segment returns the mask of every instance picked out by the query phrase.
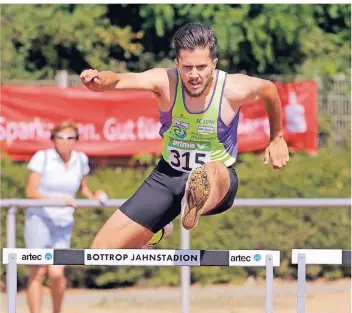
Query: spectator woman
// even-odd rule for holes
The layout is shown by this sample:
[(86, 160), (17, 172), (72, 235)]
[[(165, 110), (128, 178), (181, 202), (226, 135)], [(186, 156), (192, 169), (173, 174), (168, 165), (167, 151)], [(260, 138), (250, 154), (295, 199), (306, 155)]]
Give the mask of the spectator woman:
[[(83, 197), (90, 199), (98, 199), (106, 194), (102, 191), (97, 191), (94, 195), (87, 185), (85, 177), (89, 172), (88, 158), (84, 153), (74, 150), (75, 144), (79, 138), (78, 128), (72, 123), (65, 121), (54, 127), (51, 133), (51, 137), (54, 147), (50, 149), (37, 151), (28, 164), (29, 174), (26, 193), (28, 199), (63, 199), (67, 206), (61, 207), (42, 207), (30, 208), (26, 209), (25, 232), (25, 242), (26, 248), (39, 249), (65, 249), (70, 248), (71, 236), (74, 224), (74, 211), (76, 195), (79, 191)], [(27, 290), (29, 308), (31, 313), (41, 313), (42, 285), (47, 273), (49, 278), (53, 308), (53, 313), (60, 313), (63, 297), (66, 287), (66, 278), (64, 272), (64, 266), (60, 265), (30, 266)]]

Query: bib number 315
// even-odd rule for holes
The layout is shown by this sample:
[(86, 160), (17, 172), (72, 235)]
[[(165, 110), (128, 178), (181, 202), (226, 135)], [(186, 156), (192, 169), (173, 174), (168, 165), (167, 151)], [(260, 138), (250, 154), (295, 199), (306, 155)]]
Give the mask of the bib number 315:
[(210, 156), (210, 152), (202, 152), (191, 150), (192, 151), (170, 149), (170, 157), (169, 162), (171, 166), (179, 170), (186, 171), (190, 171), (194, 168), (202, 165), (209, 161)]

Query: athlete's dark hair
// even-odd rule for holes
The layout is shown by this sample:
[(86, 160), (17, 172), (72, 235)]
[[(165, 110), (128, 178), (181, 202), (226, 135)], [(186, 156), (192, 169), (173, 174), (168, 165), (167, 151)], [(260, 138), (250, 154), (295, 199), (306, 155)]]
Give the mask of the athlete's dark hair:
[(191, 23), (183, 26), (176, 32), (173, 38), (173, 41), (176, 52), (176, 58), (180, 57), (179, 56), (180, 50), (184, 49), (185, 50), (193, 50), (197, 48), (204, 48), (208, 46), (210, 51), (210, 55), (212, 59), (216, 59), (216, 49), (217, 39), (213, 31), (208, 27), (204, 25), (200, 24)]

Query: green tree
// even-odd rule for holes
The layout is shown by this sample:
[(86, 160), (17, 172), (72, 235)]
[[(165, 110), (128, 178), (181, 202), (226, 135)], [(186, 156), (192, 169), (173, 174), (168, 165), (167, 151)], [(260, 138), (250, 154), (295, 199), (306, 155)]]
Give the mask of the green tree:
[(188, 4), (184, 5), (172, 4), (161, 5), (141, 5), (138, 11), (142, 19), (142, 28), (146, 35), (142, 40), (145, 51), (155, 56), (155, 62), (160, 64), (160, 57), (174, 58), (171, 40), (172, 36), (178, 27), (191, 22), (200, 22), (212, 27), (218, 38), (219, 64), (223, 69), (230, 71), (241, 71), (253, 74), (291, 74), (300, 73), (313, 75), (325, 73), (332, 74), (349, 71), (350, 45), (350, 5), (296, 5), (282, 4), (278, 5), (262, 4), (241, 5), (237, 4)]
[[(90, 67), (103, 69), (108, 68), (116, 70), (124, 70), (125, 64), (117, 60), (119, 59), (125, 62), (133, 55), (139, 55), (142, 50), (142, 46), (138, 41), (143, 36), (143, 32), (133, 32), (129, 26), (121, 27), (112, 25), (107, 17), (108, 10), (106, 5), (84, 5), (62, 4), (55, 5), (41, 4), (29, 5), (2, 5), (1, 24), (2, 28), (1, 37), (1, 52), (2, 58), (1, 67), (3, 79), (24, 78), (52, 78), (56, 70), (65, 68), (75, 73), (79, 73), (82, 69)], [(114, 56), (122, 56), (115, 60)]]
[(315, 27), (305, 34), (305, 40), (302, 49), (306, 57), (299, 68), (299, 72), (310, 76), (322, 74), (333, 76), (339, 73), (350, 74), (351, 42), (351, 5), (333, 4), (329, 5), (323, 4), (313, 6), (314, 9), (313, 14), (315, 22), (318, 27)]
[(181, 4), (117, 4), (85, 5), (63, 4), (49, 5), (3, 5), (1, 19), (2, 60), (1, 67), (3, 78), (52, 78), (57, 69), (67, 68), (70, 72), (79, 74), (83, 69), (90, 67), (120, 71), (142, 71), (155, 66), (172, 66), (174, 55), (172, 44), (172, 36), (179, 27), (189, 22), (199, 22), (211, 26), (218, 37), (219, 65), (221, 69), (233, 72), (245, 72), (252, 75), (275, 74), (302, 74), (310, 76), (324, 74), (350, 73), (350, 49), (351, 25), (350, 21), (351, 9), (349, 5), (333, 4), (329, 5), (291, 4)]

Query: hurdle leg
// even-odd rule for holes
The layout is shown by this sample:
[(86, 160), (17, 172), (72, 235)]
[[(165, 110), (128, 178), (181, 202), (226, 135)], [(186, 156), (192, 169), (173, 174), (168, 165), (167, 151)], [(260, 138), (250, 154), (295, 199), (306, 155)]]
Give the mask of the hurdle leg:
[(297, 257), (298, 257), (298, 273), (297, 294), (297, 312), (300, 313), (305, 313), (305, 293), (306, 285), (305, 287), (306, 281), (306, 267), (305, 254), (301, 253), (299, 253)]
[[(181, 312), (184, 313), (190, 313), (190, 295), (191, 275), (191, 270), (190, 266), (181, 266)], [(189, 231), (184, 228), (183, 229), (182, 223), (180, 223), (181, 231), (180, 229), (181, 241), (181, 249), (189, 250), (190, 248), (190, 231)]]
[(16, 306), (17, 284), (17, 264), (16, 253), (10, 253), (9, 256), (7, 271), (7, 285), (8, 307), (8, 313), (16, 313)]
[(273, 313), (273, 256), (269, 254), (267, 255), (266, 256), (266, 313)]
[(189, 313), (190, 311), (190, 293), (189, 278), (191, 274), (191, 271), (189, 266), (182, 266), (181, 269), (181, 295), (182, 313)]

